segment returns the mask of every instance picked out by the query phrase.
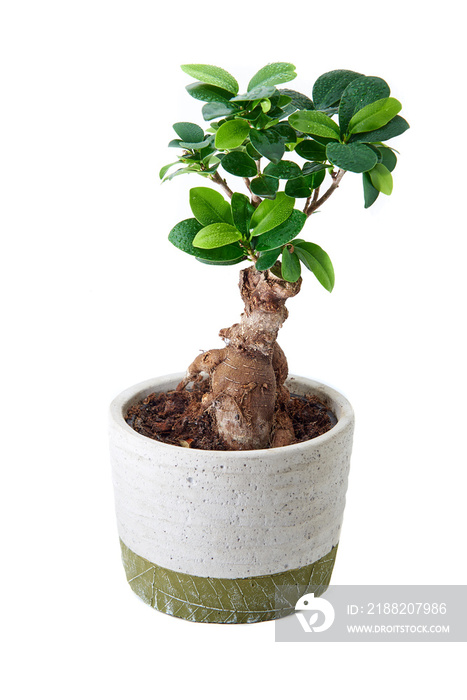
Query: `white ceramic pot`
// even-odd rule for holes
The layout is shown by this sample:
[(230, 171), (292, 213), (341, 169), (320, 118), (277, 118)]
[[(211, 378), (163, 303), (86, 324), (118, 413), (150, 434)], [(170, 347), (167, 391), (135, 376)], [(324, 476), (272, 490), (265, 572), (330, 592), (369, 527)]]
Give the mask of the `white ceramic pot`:
[(110, 448), (118, 527), (127, 578), (133, 590), (146, 602), (160, 611), (194, 621), (241, 623), (278, 618), (293, 612), (296, 601), (307, 592), (322, 593), (329, 583), (342, 524), (353, 434), (354, 419), (351, 405), (340, 393), (322, 384), (301, 377), (289, 378), (286, 383), (291, 392), (298, 395), (315, 394), (335, 413), (337, 424), (324, 435), (295, 445), (264, 450), (240, 451), (208, 451), (173, 446), (150, 439), (133, 430), (124, 420), (127, 409), (151, 393), (174, 389), (183, 376), (177, 374), (146, 381), (121, 393), (111, 404), (110, 431)]

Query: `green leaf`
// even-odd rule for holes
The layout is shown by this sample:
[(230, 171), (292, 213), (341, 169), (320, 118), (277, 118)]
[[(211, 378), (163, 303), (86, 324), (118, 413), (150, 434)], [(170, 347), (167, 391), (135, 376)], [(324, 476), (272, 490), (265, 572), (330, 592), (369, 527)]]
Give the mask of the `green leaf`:
[(279, 246), (279, 248), (262, 253), (256, 262), (255, 266), (257, 270), (262, 271), (270, 268), (274, 265), (278, 258), (282, 250)]
[(261, 69), (253, 76), (248, 85), (248, 89), (249, 91), (259, 86), (273, 86), (293, 80), (296, 77), (295, 66), (289, 63), (270, 63)]
[(261, 252), (275, 249), (288, 243), (296, 237), (302, 229), (306, 221), (306, 215), (301, 211), (294, 209), (289, 217), (282, 223), (261, 236), (256, 243), (255, 250)]
[(173, 128), (181, 140), (185, 142), (196, 143), (202, 142), (204, 139), (204, 132), (202, 128), (195, 124), (190, 122), (180, 122), (173, 124)]
[(200, 150), (208, 146), (212, 143), (212, 138), (210, 137), (200, 142), (191, 142), (179, 141), (179, 147), (182, 148), (192, 150)]
[(181, 168), (170, 174), (165, 177), (162, 182), (170, 181), (177, 176), (184, 174), (194, 173), (201, 174), (199, 166), (197, 164), (193, 164), (193, 165), (189, 167)]
[(292, 127), (303, 133), (311, 134), (328, 138), (335, 139), (339, 139), (339, 126), (328, 116), (321, 112), (306, 110), (301, 110), (291, 115), (288, 120)]
[(230, 150), (239, 147), (248, 136), (250, 129), (248, 122), (240, 119), (235, 119), (226, 122), (220, 126), (216, 133), (215, 140), (215, 147), (222, 150)]
[(384, 126), (374, 131), (352, 135), (349, 143), (360, 142), (372, 143), (385, 141), (400, 135), (410, 128), (406, 120), (399, 115), (398, 115)]
[(184, 252), (194, 255), (193, 246), (193, 240), (196, 235), (203, 227), (195, 218), (189, 218), (178, 223), (174, 226), (169, 234), (169, 241), (176, 247)]
[(251, 217), (254, 210), (249, 199), (246, 195), (239, 193), (233, 193), (231, 201), (231, 206), (233, 222), (237, 229), (247, 238), (249, 234)]
[(195, 248), (197, 261), (211, 265), (221, 265), (225, 266), (230, 265), (234, 265), (246, 259), (244, 251), (238, 243), (234, 243), (209, 250), (199, 248)]
[(282, 192), (279, 192), (274, 200), (265, 200), (256, 208), (251, 221), (254, 236), (259, 236), (269, 231), (283, 223), (291, 214), (294, 206), (294, 200)]
[(272, 129), (264, 130), (250, 129), (250, 139), (253, 146), (261, 155), (267, 158), (274, 163), (279, 163), (285, 152), (285, 144), (281, 135)]
[(295, 148), (295, 152), (300, 156), (307, 160), (314, 161), (326, 161), (326, 147), (322, 144), (310, 139), (307, 139), (297, 144)]
[(316, 188), (320, 187), (325, 178), (326, 173), (325, 169), (319, 171), (311, 173), (309, 177), (311, 181), (310, 182), (310, 186), (312, 190), (316, 189)]
[(241, 239), (241, 233), (232, 225), (225, 223), (213, 223), (201, 229), (196, 235), (193, 241), (193, 245), (196, 247), (206, 249), (211, 249), (216, 248), (230, 244)]
[(284, 116), (288, 116), (294, 112), (298, 110), (314, 110), (314, 105), (311, 99), (305, 95), (299, 92), (293, 90), (287, 89), (279, 89), (278, 91), (281, 95), (292, 98), (291, 99), (290, 103), (283, 108)]
[(335, 281), (334, 269), (331, 261), (327, 253), (318, 245), (301, 240), (297, 240), (293, 242), (295, 252), (299, 258), (305, 265), (312, 272), (327, 291), (332, 291)]
[(280, 122), (273, 126), (271, 130), (278, 134), (283, 140), (285, 144), (289, 143), (291, 144), (295, 144), (297, 140), (297, 136), (295, 130), (286, 122)]
[(242, 177), (253, 177), (257, 175), (257, 169), (255, 161), (247, 155), (247, 153), (240, 151), (234, 151), (226, 154), (223, 158), (221, 164), (226, 171), (234, 175)]
[(388, 97), (365, 106), (355, 114), (350, 121), (348, 129), (348, 133), (360, 133), (373, 131), (386, 125), (402, 108), (401, 103), (393, 97)]
[(374, 151), (364, 144), (352, 143), (348, 144), (336, 143), (329, 143), (327, 146), (327, 156), (331, 163), (336, 166), (345, 170), (359, 173), (371, 170), (377, 163), (378, 157)]
[(316, 109), (323, 110), (332, 106), (341, 99), (342, 94), (349, 83), (362, 75), (356, 72), (347, 70), (333, 70), (322, 75), (317, 79), (313, 87), (313, 100)]
[(190, 189), (190, 206), (195, 217), (204, 227), (214, 223), (223, 222), (232, 224), (232, 217), (230, 205), (224, 199), (220, 193), (213, 189), (205, 187), (198, 187)]
[(381, 154), (382, 164), (386, 166), (386, 167), (391, 173), (395, 169), (397, 162), (397, 157), (393, 150), (387, 147), (377, 147)]
[(364, 172), (362, 175), (363, 179), (364, 205), (365, 209), (370, 207), (375, 202), (379, 195), (379, 192), (372, 184), (370, 176), (368, 172)]
[(207, 121), (211, 121), (217, 119), (221, 117), (230, 116), (235, 114), (239, 111), (237, 107), (231, 103), (215, 102), (211, 102), (203, 105), (202, 110), (203, 118)]
[(347, 134), (350, 122), (353, 116), (364, 107), (379, 100), (389, 97), (390, 93), (389, 87), (385, 81), (378, 77), (373, 77), (361, 76), (348, 84), (343, 93), (341, 99), (338, 112), (339, 118), (340, 130), (342, 135)]
[(302, 173), (304, 176), (328, 169), (325, 164), (318, 162), (306, 162), (302, 168)]
[(181, 69), (186, 73), (197, 80), (212, 86), (216, 86), (233, 94), (236, 95), (239, 89), (237, 81), (230, 73), (219, 67), (205, 64), (186, 64), (181, 66)]
[(253, 101), (273, 96), (276, 91), (274, 87), (260, 86), (248, 91), (247, 93), (237, 95), (231, 99), (231, 103), (238, 102), (246, 102)]
[(178, 164), (181, 161), (176, 161), (174, 162), (163, 166), (159, 172), (159, 178), (162, 180), (170, 168), (174, 165)]
[(286, 161), (282, 160), (277, 164), (269, 163), (264, 170), (264, 174), (268, 176), (277, 178), (287, 180), (291, 178), (300, 176), (301, 172), (300, 168), (297, 163), (290, 161)]
[(246, 257), (243, 250), (237, 242), (233, 244), (220, 247), (213, 250), (204, 250), (193, 245), (193, 241), (198, 233), (204, 227), (195, 219), (187, 219), (176, 224), (169, 234), (169, 241), (176, 247), (186, 253), (191, 255), (204, 262), (211, 262), (214, 264), (234, 264), (240, 261)]
[(186, 89), (193, 98), (209, 103), (229, 103), (230, 99), (234, 96), (234, 93), (215, 86), (200, 82), (196, 82), (186, 86)]
[(266, 175), (261, 175), (251, 180), (250, 186), (253, 193), (259, 196), (267, 198), (274, 198), (278, 189), (279, 185), (279, 180), (273, 177), (269, 177)]
[(247, 142), (246, 146), (245, 147), (247, 153), (251, 158), (255, 160), (255, 161), (260, 159), (261, 158), (261, 154), (252, 146), (251, 142)]
[(300, 261), (296, 253), (290, 251), (286, 246), (282, 252), (282, 256), (281, 273), (284, 280), (293, 283), (297, 282), (300, 277), (301, 269)]
[(296, 198), (308, 198), (311, 194), (311, 178), (309, 177), (300, 176), (300, 177), (291, 179), (287, 181), (285, 188), (285, 192), (290, 196)]
[(370, 177), (372, 184), (376, 190), (386, 195), (391, 195), (393, 188), (393, 179), (391, 173), (385, 165), (381, 164), (377, 164), (368, 173)]

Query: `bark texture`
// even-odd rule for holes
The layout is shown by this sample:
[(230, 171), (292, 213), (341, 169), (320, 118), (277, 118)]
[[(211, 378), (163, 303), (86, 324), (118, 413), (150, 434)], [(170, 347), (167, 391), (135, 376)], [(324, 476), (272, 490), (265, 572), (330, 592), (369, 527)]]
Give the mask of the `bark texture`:
[(285, 305), (287, 299), (297, 294), (300, 290), (301, 280), (295, 283), (289, 283), (276, 277), (270, 271), (258, 272), (254, 266), (241, 271), (239, 288), (245, 307), (239, 323), (220, 331), (220, 335), (226, 343), (226, 347), (201, 353), (190, 366), (186, 377), (177, 388), (182, 389), (192, 382), (198, 382), (208, 374), (210, 378), (211, 388), (203, 397), (203, 405), (214, 414), (220, 436), (224, 439), (231, 449), (243, 450), (264, 448), (289, 444), (294, 438), (292, 425), (284, 410), (290, 395), (284, 385), (288, 372), (287, 361), (283, 352), (276, 341), (278, 332), (288, 315)]

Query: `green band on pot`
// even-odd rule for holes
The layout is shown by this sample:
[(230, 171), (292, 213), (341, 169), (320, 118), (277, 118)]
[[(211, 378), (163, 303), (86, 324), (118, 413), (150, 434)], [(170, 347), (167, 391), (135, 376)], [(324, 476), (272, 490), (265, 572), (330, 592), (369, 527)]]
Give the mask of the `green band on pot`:
[(136, 554), (120, 540), (123, 562), (128, 582), (135, 593), (145, 602), (161, 612), (192, 621), (226, 623), (249, 623), (277, 619), (293, 612), (297, 601), (305, 594), (313, 593), (318, 597), (326, 590), (329, 584), (337, 550), (337, 545), (326, 555), (314, 563), (300, 568), (269, 575), (233, 579), (223, 578), (208, 578), (176, 572), (159, 566)]

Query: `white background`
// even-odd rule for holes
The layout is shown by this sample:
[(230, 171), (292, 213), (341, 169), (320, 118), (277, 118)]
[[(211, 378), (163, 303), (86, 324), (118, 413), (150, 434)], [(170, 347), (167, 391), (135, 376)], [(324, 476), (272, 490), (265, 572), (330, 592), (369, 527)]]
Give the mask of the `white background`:
[(269, 61), (291, 61), (299, 74), (290, 87), (309, 93), (317, 76), (334, 68), (347, 68), (387, 79), (412, 129), (390, 143), (400, 151), (393, 194), (364, 211), (360, 177), (348, 174), (321, 213), (308, 222), (307, 237), (325, 248), (334, 262), (337, 282), (331, 296), (308, 274), (299, 297), (289, 302), (290, 316), (279, 338), (293, 372), (326, 381), (346, 394), (356, 410), (357, 424), (344, 529), (332, 583), (465, 584), (465, 301), (465, 91), (463, 22), (459, 3), (308, 3), (162, 3), (133, 1), (27, 2), (4, 2), (0, 20), (1, 109), (2, 325), (2, 562), (4, 655), (8, 698), (119, 698), (193, 694), (206, 697), (279, 696), (294, 692), (339, 698), (354, 694), (367, 698), (450, 697), (461, 678), (461, 644), (275, 644), (273, 623), (245, 626), (208, 626), (176, 620), (143, 606), (127, 586), (121, 564), (114, 516), (106, 431), (108, 402), (121, 390), (148, 377), (184, 370), (199, 350), (219, 346), (218, 329), (234, 322), (241, 310), (236, 286), (238, 268), (205, 267), (169, 245), (166, 235), (176, 222), (189, 216), (187, 189), (207, 182), (188, 175), (160, 186), (157, 171), (175, 155), (167, 147), (174, 121), (202, 121), (201, 108), (183, 89), (192, 80), (179, 69), (179, 64), (202, 62), (223, 66), (237, 77), (243, 90), (252, 74)]

